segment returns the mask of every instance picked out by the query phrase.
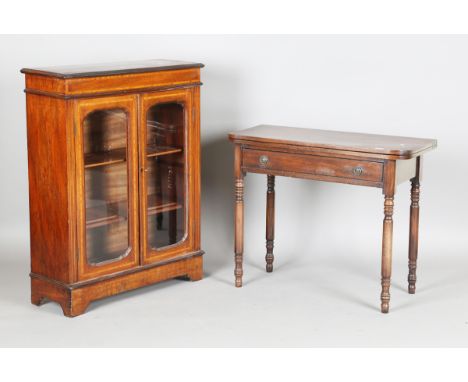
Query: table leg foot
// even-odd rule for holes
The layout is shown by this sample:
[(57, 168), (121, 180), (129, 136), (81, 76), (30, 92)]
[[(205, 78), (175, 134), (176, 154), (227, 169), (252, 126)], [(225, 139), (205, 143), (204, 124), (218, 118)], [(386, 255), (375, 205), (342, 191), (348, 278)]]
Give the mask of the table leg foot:
[(389, 291), (391, 282), (390, 279), (382, 279), (381, 283), (382, 287), (381, 300), (381, 312), (384, 313), (388, 313), (389, 311), (390, 295)]

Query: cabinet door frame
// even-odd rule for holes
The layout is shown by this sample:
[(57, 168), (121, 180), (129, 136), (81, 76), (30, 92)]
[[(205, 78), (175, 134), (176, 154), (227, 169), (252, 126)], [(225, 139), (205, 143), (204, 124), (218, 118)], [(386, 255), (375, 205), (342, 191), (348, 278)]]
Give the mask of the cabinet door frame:
[[(97, 98), (82, 99), (74, 101), (74, 113), (76, 178), (77, 182), (76, 192), (77, 218), (77, 276), (79, 281), (85, 280), (107, 275), (139, 266), (139, 244), (138, 193), (138, 153), (137, 124), (138, 103), (136, 95), (127, 95), (125, 96), (113, 96)], [(87, 115), (96, 110), (104, 110), (107, 109), (124, 109), (128, 117), (127, 130), (127, 148), (126, 159), (127, 165), (128, 215), (128, 232), (129, 250), (127, 255), (95, 265), (88, 264), (86, 242), (86, 211), (85, 188), (85, 178), (83, 134), (83, 122)]]
[[(140, 248), (141, 264), (147, 264), (161, 262), (185, 256), (191, 250), (193, 250), (195, 242), (195, 233), (196, 225), (194, 221), (197, 214), (198, 205), (196, 202), (196, 187), (197, 181), (195, 172), (198, 167), (198, 158), (192, 154), (199, 152), (194, 147), (199, 143), (196, 135), (198, 130), (194, 129), (193, 118), (193, 94), (191, 89), (179, 89), (158, 93), (145, 93), (140, 95), (140, 120), (139, 129), (140, 161)], [(147, 134), (147, 113), (149, 108), (157, 104), (170, 103), (172, 102), (184, 105), (184, 115), (185, 141), (184, 148), (185, 170), (185, 228), (186, 232), (184, 238), (177, 243), (156, 250), (148, 247), (147, 194), (146, 158)]]

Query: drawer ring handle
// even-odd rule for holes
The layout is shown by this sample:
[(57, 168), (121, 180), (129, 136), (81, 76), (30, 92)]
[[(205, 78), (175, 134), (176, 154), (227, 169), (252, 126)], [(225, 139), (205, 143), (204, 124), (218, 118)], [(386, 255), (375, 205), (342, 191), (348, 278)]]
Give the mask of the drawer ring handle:
[(259, 158), (260, 167), (261, 166), (266, 166), (268, 164), (269, 160), (268, 156), (266, 155), (261, 155)]
[(353, 168), (353, 174), (357, 176), (361, 176), (363, 174), (364, 170), (361, 166), (360, 166)]

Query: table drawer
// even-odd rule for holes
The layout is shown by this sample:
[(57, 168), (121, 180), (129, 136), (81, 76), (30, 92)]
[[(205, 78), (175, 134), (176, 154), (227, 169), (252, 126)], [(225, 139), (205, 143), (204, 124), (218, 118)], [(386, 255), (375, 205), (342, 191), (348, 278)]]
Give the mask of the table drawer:
[(328, 176), (338, 178), (346, 178), (374, 182), (381, 182), (383, 175), (383, 163), (370, 161), (328, 157), (261, 150), (245, 149), (243, 153), (243, 161), (242, 166), (249, 170), (258, 171), (267, 173), (271, 171), (290, 173), (300, 173), (321, 176), (321, 177)]

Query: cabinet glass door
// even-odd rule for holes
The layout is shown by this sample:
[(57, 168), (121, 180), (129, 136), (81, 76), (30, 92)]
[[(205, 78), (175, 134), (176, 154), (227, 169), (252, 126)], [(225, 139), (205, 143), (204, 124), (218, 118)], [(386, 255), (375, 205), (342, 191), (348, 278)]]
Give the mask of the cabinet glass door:
[(147, 222), (148, 228), (147, 243), (150, 248), (156, 250), (180, 242), (185, 235), (185, 152), (184, 145), (185, 137), (184, 114), (184, 106), (176, 103), (164, 103), (154, 105), (147, 110), (146, 139), (146, 152)]
[(160, 258), (170, 254), (170, 248), (182, 246), (187, 236), (188, 187), (187, 164), (187, 142), (188, 138), (187, 129), (188, 114), (187, 107), (187, 95), (183, 93), (178, 95), (169, 93), (164, 95), (150, 96), (144, 100), (142, 138), (143, 168), (144, 201), (142, 205), (142, 218), (145, 229), (143, 252), (146, 259), (153, 257)]
[(79, 137), (80, 158), (79, 165), (82, 182), (81, 212), (82, 216), (81, 229), (80, 272), (82, 276), (93, 276), (136, 265), (137, 259), (135, 241), (138, 236), (133, 233), (137, 222), (133, 215), (136, 210), (133, 200), (136, 196), (134, 178), (136, 172), (135, 163), (135, 149), (136, 143), (133, 138), (135, 127), (135, 102), (132, 97), (123, 99), (119, 98), (85, 101), (80, 103), (81, 125)]

